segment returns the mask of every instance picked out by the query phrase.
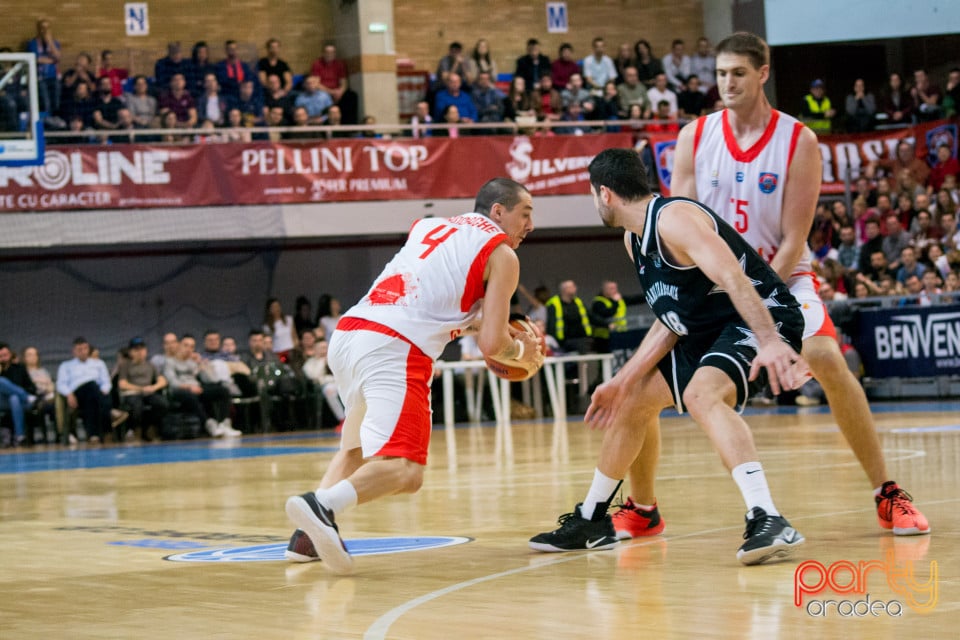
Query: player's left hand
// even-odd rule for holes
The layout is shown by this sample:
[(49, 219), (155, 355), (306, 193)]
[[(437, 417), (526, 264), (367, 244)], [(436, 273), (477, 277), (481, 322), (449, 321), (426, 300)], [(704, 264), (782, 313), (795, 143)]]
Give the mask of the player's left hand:
[(774, 340), (760, 347), (751, 367), (749, 380), (755, 380), (763, 367), (767, 370), (768, 382), (775, 396), (783, 390), (791, 390), (799, 388), (809, 377), (809, 368), (804, 359), (785, 342), (778, 340)]

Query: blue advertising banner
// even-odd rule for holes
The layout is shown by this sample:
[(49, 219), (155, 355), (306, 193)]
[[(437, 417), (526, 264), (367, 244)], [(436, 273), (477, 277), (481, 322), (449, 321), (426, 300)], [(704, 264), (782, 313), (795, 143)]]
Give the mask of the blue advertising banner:
[(861, 309), (857, 316), (857, 329), (852, 333), (853, 343), (862, 358), (866, 375), (876, 378), (897, 377), (923, 377), (960, 374), (960, 305), (924, 307), (916, 306), (906, 306), (893, 309)]

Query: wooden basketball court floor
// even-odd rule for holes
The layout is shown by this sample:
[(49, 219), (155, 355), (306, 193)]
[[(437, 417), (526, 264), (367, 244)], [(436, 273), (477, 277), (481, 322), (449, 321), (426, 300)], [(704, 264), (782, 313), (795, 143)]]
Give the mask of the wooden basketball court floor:
[[(411, 639), (540, 638), (960, 638), (960, 402), (877, 404), (876, 416), (891, 475), (912, 493), (932, 523), (931, 536), (895, 539), (876, 525), (870, 487), (825, 408), (748, 410), (777, 505), (808, 540), (792, 562), (745, 568), (734, 558), (744, 528), (742, 499), (703, 435), (687, 417), (665, 417), (658, 497), (667, 526), (664, 535), (625, 543), (610, 551), (544, 555), (527, 549), (529, 536), (555, 528), (555, 518), (581, 500), (590, 481), (601, 435), (576, 421), (513, 424), (513, 457), (507, 458), (492, 424), (458, 427), (454, 455), (448, 456), (445, 432), (435, 430), (425, 484), (420, 493), (362, 506), (339, 519), (350, 548), (395, 551), (449, 535), (449, 546), (358, 556), (353, 577), (334, 577), (319, 563), (292, 565), (280, 559), (291, 529), (283, 512), (286, 496), (314, 488), (337, 443), (331, 434), (309, 433), (245, 437), (236, 442), (203, 441), (94, 448), (38, 448), (0, 453), (0, 638), (400, 638)], [(803, 606), (795, 606), (795, 572), (805, 564)], [(861, 585), (848, 568), (878, 560)], [(820, 593), (810, 593), (823, 575), (829, 577)], [(861, 591), (840, 594), (845, 584)], [(208, 561), (173, 561), (174, 556)]]

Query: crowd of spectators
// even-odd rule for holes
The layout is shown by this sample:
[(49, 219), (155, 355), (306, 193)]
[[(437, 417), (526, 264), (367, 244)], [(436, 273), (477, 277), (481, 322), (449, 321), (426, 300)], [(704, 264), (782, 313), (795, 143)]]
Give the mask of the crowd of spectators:
[(931, 165), (917, 157), (914, 145), (907, 141), (900, 141), (895, 159), (872, 162), (856, 182), (852, 196), (852, 211), (843, 200), (823, 201), (818, 206), (809, 239), (820, 281), (820, 296), (827, 301), (897, 295), (903, 304), (931, 305), (940, 299), (960, 301), (960, 232), (957, 225), (957, 211), (960, 200), (957, 181), (959, 167), (948, 144), (939, 145)]
[[(0, 448), (63, 440), (75, 445), (79, 438), (93, 445), (112, 438), (113, 442), (201, 437), (228, 438), (242, 435), (233, 423), (242, 407), (252, 403), (259, 407), (259, 427), (264, 430), (323, 424), (325, 414), (330, 423), (342, 422), (345, 416), (336, 385), (326, 361), (326, 339), (340, 317), (340, 302), (326, 294), (320, 298), (316, 315), (306, 297), (297, 298), (295, 316), (285, 314), (276, 298), (267, 300), (262, 325), (250, 329), (245, 339), (246, 348), (240, 351), (237, 339), (208, 328), (199, 340), (192, 333), (164, 333), (161, 348), (151, 356), (144, 338), (132, 337), (109, 367), (86, 338), (77, 337), (72, 344), (72, 357), (59, 365), (54, 376), (41, 362), (39, 349), (28, 345), (18, 354), (6, 343), (0, 342)], [(253, 418), (244, 414), (247, 430), (254, 426)], [(71, 426), (78, 417), (83, 430)]]
[[(149, 128), (184, 129), (161, 139), (166, 142), (244, 141), (256, 138), (238, 129), (254, 126), (290, 126), (375, 124), (375, 120), (362, 117), (357, 94), (349, 88), (347, 67), (332, 43), (325, 44), (321, 56), (299, 74), (281, 57), (281, 42), (273, 37), (266, 42), (263, 56), (257, 62), (240, 60), (236, 41), (225, 42), (222, 59), (215, 62), (207, 42), (195, 42), (188, 55), (179, 42), (169, 43), (167, 55), (156, 61), (153, 77), (128, 77), (128, 70), (116, 67), (110, 49), (95, 57), (81, 52), (67, 69), (49, 20), (38, 20), (37, 33), (26, 48), (38, 55), (41, 109), (48, 114), (47, 127), (80, 132), (107, 131), (89, 141), (126, 141), (131, 130)], [(512, 69), (497, 69), (488, 39), (480, 38), (469, 52), (460, 42), (452, 42), (440, 60), (412, 120), (416, 125), (433, 124), (438, 126), (412, 130), (416, 136), (457, 136), (484, 130), (459, 130), (442, 124), (546, 121), (572, 123), (541, 131), (544, 135), (604, 130), (589, 121), (644, 120), (649, 122), (624, 126), (629, 131), (677, 131), (682, 123), (721, 107), (715, 83), (715, 60), (709, 40), (701, 37), (691, 53), (682, 39), (673, 40), (669, 51), (658, 59), (647, 40), (619, 44), (614, 57), (608, 56), (604, 37), (595, 37), (586, 56), (579, 56), (571, 43), (562, 43), (552, 61), (535, 37), (527, 41), (525, 54), (518, 57)], [(843, 103), (830, 101), (824, 80), (814, 79), (801, 105), (780, 107), (799, 116), (817, 132), (870, 130), (878, 125), (902, 125), (954, 115), (960, 95), (960, 68), (951, 69), (942, 88), (921, 69), (915, 71), (909, 86), (898, 72), (891, 74), (888, 85), (874, 91), (858, 78)], [(0, 93), (0, 127), (16, 125), (16, 96)], [(272, 137), (335, 137), (365, 134), (313, 130)]]

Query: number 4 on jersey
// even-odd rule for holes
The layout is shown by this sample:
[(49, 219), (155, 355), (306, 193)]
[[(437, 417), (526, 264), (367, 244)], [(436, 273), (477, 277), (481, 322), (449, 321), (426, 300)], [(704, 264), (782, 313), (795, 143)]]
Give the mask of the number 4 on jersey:
[(420, 243), (429, 246), (418, 258), (424, 259), (442, 243), (458, 230), (456, 227), (449, 227), (445, 224), (441, 224), (428, 232)]

